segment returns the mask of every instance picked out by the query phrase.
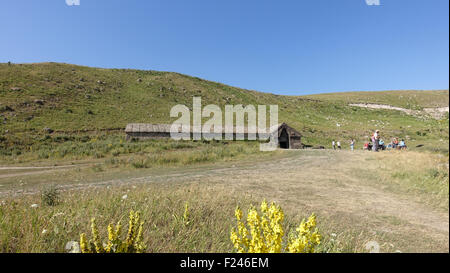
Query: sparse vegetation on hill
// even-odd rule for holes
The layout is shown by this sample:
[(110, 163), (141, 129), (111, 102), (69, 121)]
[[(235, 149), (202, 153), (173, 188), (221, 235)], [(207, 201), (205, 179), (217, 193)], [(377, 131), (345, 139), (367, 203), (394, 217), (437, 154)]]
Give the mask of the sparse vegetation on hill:
[(176, 73), (166, 72), (95, 68), (55, 63), (41, 63), (37, 64), (0, 64), (0, 148), (3, 154), (9, 154), (11, 149), (25, 150), (28, 146), (43, 142), (59, 142), (63, 138), (84, 138), (104, 134), (119, 134), (126, 124), (132, 122), (161, 123), (169, 123), (173, 121), (169, 116), (170, 108), (177, 104), (192, 106), (192, 96), (201, 96), (203, 105), (216, 104), (222, 107), (226, 104), (250, 104), (279, 105), (279, 122), (286, 122), (303, 133), (305, 143), (311, 145), (328, 145), (333, 138), (340, 138), (345, 146), (346, 140), (353, 137), (360, 141), (365, 141), (375, 127), (380, 129), (386, 138), (393, 136), (405, 137), (413, 149), (418, 144), (425, 144), (423, 149), (448, 152), (448, 114), (444, 120), (436, 120), (427, 116), (417, 117), (396, 111), (367, 109), (347, 106), (350, 102), (354, 103), (365, 102), (386, 104), (414, 109), (420, 109), (424, 107), (448, 106), (448, 91), (405, 91), (340, 93), (309, 96), (284, 96), (245, 90)]

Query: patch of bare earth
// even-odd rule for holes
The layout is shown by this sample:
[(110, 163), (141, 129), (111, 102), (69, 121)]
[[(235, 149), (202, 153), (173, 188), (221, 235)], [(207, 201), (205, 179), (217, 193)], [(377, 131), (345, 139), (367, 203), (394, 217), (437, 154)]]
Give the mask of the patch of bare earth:
[(374, 104), (357, 103), (353, 104), (349, 104), (349, 106), (352, 106), (373, 109), (379, 109), (394, 110), (403, 112), (409, 115), (421, 116), (422, 115), (428, 115), (436, 119), (440, 119), (444, 117), (446, 113), (449, 113), (449, 107), (428, 108), (424, 108), (423, 111), (407, 109), (399, 107), (391, 106), (392, 105)]
[(424, 108), (424, 111), (436, 119), (440, 119), (444, 117), (446, 113), (449, 113), (449, 107), (447, 106), (448, 107), (430, 108)]

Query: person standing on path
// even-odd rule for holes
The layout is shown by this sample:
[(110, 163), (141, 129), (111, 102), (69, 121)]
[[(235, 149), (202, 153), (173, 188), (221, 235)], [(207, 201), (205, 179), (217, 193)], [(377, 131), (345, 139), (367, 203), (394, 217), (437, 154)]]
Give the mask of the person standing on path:
[(373, 151), (377, 152), (379, 147), (379, 142), (380, 134), (379, 130), (376, 130), (372, 137), (373, 146), (372, 149)]
[(341, 149), (341, 145), (340, 141), (337, 141), (337, 147), (340, 151)]
[(351, 139), (350, 144), (351, 151), (354, 151), (354, 146), (355, 142), (354, 139)]
[(335, 140), (333, 140), (332, 143), (332, 148), (335, 150), (336, 149)]

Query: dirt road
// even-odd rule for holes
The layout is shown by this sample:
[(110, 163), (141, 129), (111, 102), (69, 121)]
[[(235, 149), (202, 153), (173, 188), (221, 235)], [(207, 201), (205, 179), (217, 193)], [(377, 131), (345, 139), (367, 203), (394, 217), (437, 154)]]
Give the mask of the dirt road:
[(8, 173), (4, 174), (0, 173), (0, 179), (2, 178), (19, 177), (29, 175), (33, 175), (51, 173), (57, 170), (62, 170), (70, 168), (88, 166), (88, 164), (80, 164), (76, 165), (72, 165), (52, 166), (22, 166), (18, 167), (10, 166), (4, 166), (0, 167), (0, 172), (3, 171)]

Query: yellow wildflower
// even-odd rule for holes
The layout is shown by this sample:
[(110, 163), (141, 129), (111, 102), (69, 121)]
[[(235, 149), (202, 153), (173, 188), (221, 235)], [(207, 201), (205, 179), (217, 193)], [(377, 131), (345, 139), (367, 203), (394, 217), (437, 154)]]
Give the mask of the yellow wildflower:
[(140, 221), (140, 216), (139, 212), (131, 211), (129, 217), (129, 226), (127, 234), (124, 241), (120, 237), (122, 227), (119, 221), (115, 227), (110, 223), (107, 228), (108, 236), (108, 241), (105, 247), (103, 247), (103, 243), (100, 238), (98, 229), (94, 218), (91, 221), (91, 230), (93, 239), (88, 242), (85, 234), (84, 233), (80, 235), (80, 244), (82, 253), (118, 253), (122, 252), (133, 253), (139, 253), (144, 252), (146, 248), (142, 241), (143, 233), (143, 222)]
[(236, 227), (230, 231), (230, 238), (236, 251), (239, 253), (249, 252), (247, 253), (279, 253), (283, 251), (297, 253), (314, 252), (316, 246), (320, 244), (321, 237), (316, 228), (316, 217), (313, 213), (306, 222), (304, 218), (296, 230), (297, 235), (286, 240), (287, 245), (283, 249), (283, 238), (285, 234), (283, 226), (284, 218), (284, 213), (281, 207), (272, 202), (269, 206), (265, 200), (260, 205), (261, 212), (259, 213), (255, 207), (250, 207), (247, 213), (246, 225), (242, 221), (242, 212), (238, 206), (235, 211), (235, 216), (237, 220)]

